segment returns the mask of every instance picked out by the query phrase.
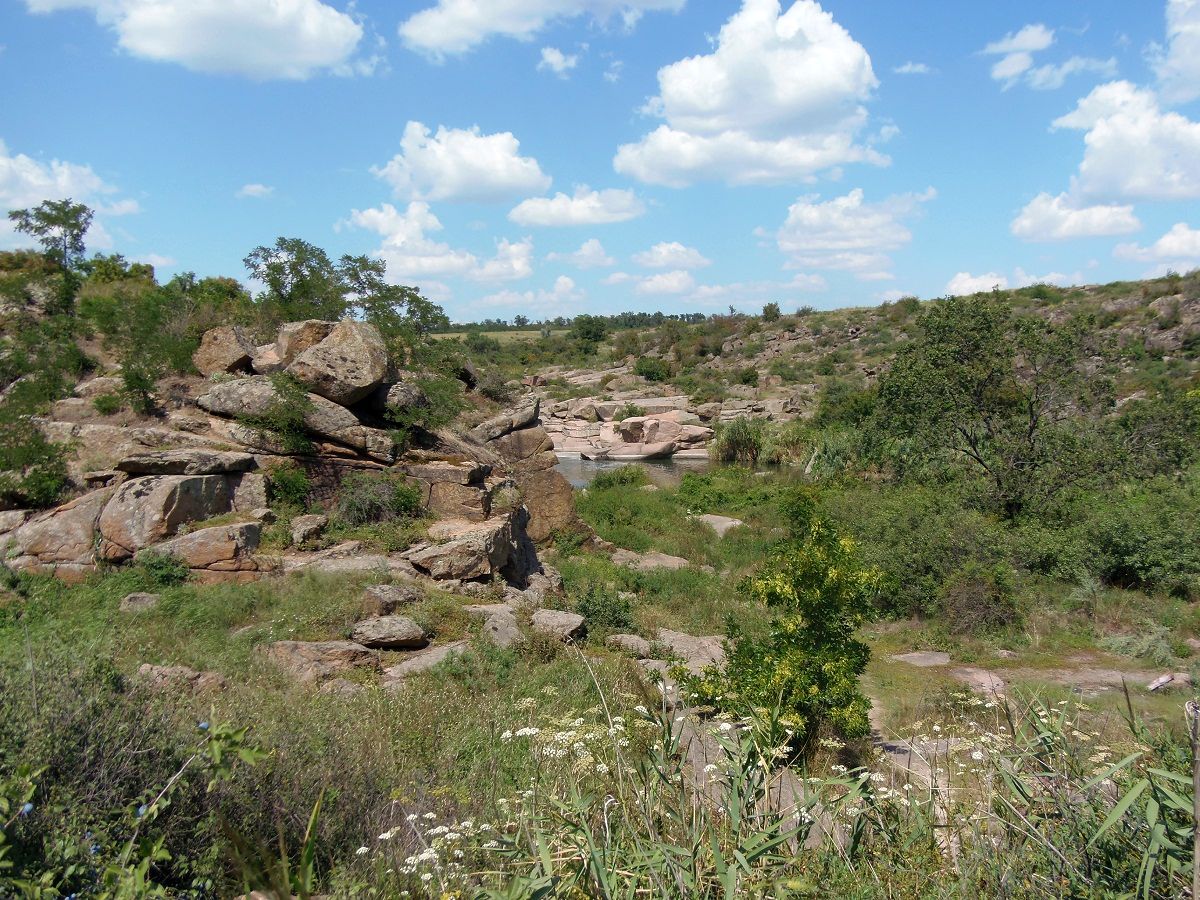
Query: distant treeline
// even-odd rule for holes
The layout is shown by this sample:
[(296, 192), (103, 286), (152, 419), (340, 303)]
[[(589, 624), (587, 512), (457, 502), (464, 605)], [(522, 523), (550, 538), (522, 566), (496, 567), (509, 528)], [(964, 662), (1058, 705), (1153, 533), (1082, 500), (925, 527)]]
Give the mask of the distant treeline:
[[(511, 320), (490, 318), (475, 322), (454, 323), (435, 329), (433, 333), (448, 333), (464, 331), (495, 331), (541, 329), (566, 329), (574, 326), (575, 318), (560, 316), (535, 322), (522, 315), (516, 315)], [(640, 312), (629, 311), (611, 315), (588, 316), (585, 318), (601, 320), (609, 331), (635, 328), (656, 327), (668, 321), (676, 321), (688, 324), (698, 324), (706, 321), (711, 317), (699, 312), (676, 314), (669, 314), (661, 312)]]

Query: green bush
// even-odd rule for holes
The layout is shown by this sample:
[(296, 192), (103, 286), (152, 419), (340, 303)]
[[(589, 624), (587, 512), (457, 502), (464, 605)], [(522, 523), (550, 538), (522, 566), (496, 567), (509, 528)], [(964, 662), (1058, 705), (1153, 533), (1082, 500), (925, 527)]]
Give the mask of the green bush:
[(307, 506), (309, 496), (312, 490), (312, 482), (303, 468), (291, 463), (284, 463), (273, 466), (268, 472), (268, 487), (271, 504), (297, 508), (303, 508)]
[(586, 591), (576, 599), (575, 605), (577, 613), (583, 616), (589, 631), (596, 629), (606, 629), (614, 631), (626, 631), (633, 628), (632, 608), (629, 600), (620, 596), (620, 592), (613, 586), (602, 587), (591, 584)]
[(642, 377), (651, 382), (664, 382), (670, 375), (670, 369), (666, 362), (658, 358), (642, 356), (635, 364), (635, 374)]
[(238, 421), (255, 431), (269, 441), (278, 443), (285, 452), (301, 454), (312, 452), (312, 443), (308, 435), (306, 420), (313, 410), (313, 404), (305, 387), (293, 376), (287, 373), (277, 373), (269, 376), (277, 398), (260, 414), (240, 416)]
[(356, 526), (413, 519), (420, 515), (422, 508), (422, 495), (419, 486), (406, 482), (405, 477), (384, 473), (356, 473), (348, 474), (342, 481), (334, 507), (337, 518), (347, 525)]
[(489, 370), (480, 380), (477, 386), (478, 392), (488, 399), (501, 404), (510, 404), (514, 397), (514, 390), (505, 380), (501, 374), (494, 370)]
[(735, 373), (735, 377), (736, 383), (747, 386), (757, 386), (759, 382), (759, 371), (754, 367), (746, 367)]
[(614, 417), (615, 421), (622, 421), (628, 418), (642, 417), (646, 415), (646, 410), (642, 407), (631, 401), (626, 403), (615, 412)]
[(190, 573), (185, 563), (177, 557), (156, 552), (144, 552), (138, 555), (135, 570), (148, 589), (164, 588), (186, 582)]
[(687, 687), (698, 694), (701, 702), (744, 715), (779, 708), (793, 749), (803, 757), (812, 753), (823, 731), (830, 729), (847, 738), (861, 738), (870, 732), (867, 715), (871, 705), (859, 689), (858, 679), (867, 666), (870, 650), (854, 636), (866, 617), (879, 584), (879, 575), (860, 566), (853, 542), (817, 520), (790, 543), (772, 552), (767, 562), (743, 584), (748, 599), (766, 607), (773, 616), (765, 634), (750, 634), (731, 618), (728, 628), (727, 662), (723, 670), (710, 666), (698, 677), (686, 677)]
[(986, 566), (976, 563), (970, 563), (950, 575), (941, 592), (940, 605), (941, 616), (949, 631), (956, 634), (980, 634), (1014, 625), (1020, 621), (1021, 615), (1017, 604), (1013, 571), (1005, 564)]
[(405, 406), (388, 406), (385, 417), (395, 430), (394, 435), (399, 446), (404, 447), (411, 441), (415, 432), (433, 433), (451, 423), (466, 407), (462, 384), (457, 379), (444, 375), (426, 375), (415, 378), (413, 382), (422, 392), (425, 401)]
[(105, 393), (96, 396), (93, 400), (93, 406), (100, 414), (105, 416), (112, 415), (119, 411), (123, 406), (122, 398), (118, 394), (112, 393)]
[(714, 459), (724, 462), (734, 462), (746, 465), (755, 465), (763, 451), (766, 440), (766, 422), (761, 419), (753, 419), (743, 416), (716, 427), (714, 436), (710, 445), (710, 454)]
[(597, 473), (589, 485), (589, 489), (603, 490), (619, 486), (640, 486), (649, 483), (649, 478), (643, 466), (630, 464)]
[(764, 322), (775, 322), (781, 317), (780, 305), (776, 302), (769, 302), (763, 306), (762, 313), (762, 318)]

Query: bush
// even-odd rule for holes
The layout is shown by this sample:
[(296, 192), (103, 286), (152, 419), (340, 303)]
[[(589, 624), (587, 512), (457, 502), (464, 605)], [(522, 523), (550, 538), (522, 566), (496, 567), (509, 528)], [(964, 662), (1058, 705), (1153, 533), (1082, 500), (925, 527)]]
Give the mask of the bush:
[(667, 380), (670, 374), (670, 369), (664, 360), (652, 357), (640, 357), (635, 365), (635, 374), (642, 377), (651, 382), (661, 382)]
[(190, 573), (185, 563), (175, 556), (154, 552), (145, 552), (138, 555), (135, 570), (148, 589), (164, 588), (186, 582)]
[(514, 397), (514, 391), (499, 372), (491, 370), (482, 377), (477, 386), (478, 392), (488, 399), (501, 404), (510, 404)]
[(108, 416), (117, 413), (123, 407), (123, 402), (120, 396), (114, 393), (104, 393), (96, 396), (93, 400), (93, 407), (102, 415)]
[(755, 465), (763, 451), (766, 439), (766, 424), (764, 420), (739, 417), (726, 424), (718, 426), (710, 446), (710, 454), (714, 459), (724, 462), (734, 462), (746, 465)]
[(271, 504), (299, 508), (304, 508), (307, 504), (309, 495), (312, 490), (312, 482), (303, 468), (291, 463), (275, 465), (268, 473), (268, 487)]
[(760, 636), (747, 633), (731, 618), (728, 628), (728, 660), (724, 671), (710, 666), (698, 677), (687, 677), (684, 682), (706, 703), (745, 715), (780, 708), (783, 726), (791, 730), (790, 746), (803, 757), (811, 754), (822, 731), (829, 728), (848, 738), (863, 738), (870, 730), (867, 714), (871, 704), (859, 690), (858, 679), (867, 666), (870, 650), (854, 636), (865, 618), (879, 584), (878, 574), (860, 567), (853, 542), (819, 521), (812, 521), (803, 536), (774, 551), (768, 561), (742, 586), (749, 599), (767, 607), (773, 613), (768, 632)]
[(420, 515), (422, 508), (422, 499), (420, 487), (407, 483), (402, 476), (370, 473), (352, 473), (343, 478), (335, 506), (336, 517), (342, 522), (351, 526), (359, 526), (374, 523), (413, 519)]
[(590, 585), (587, 590), (576, 600), (576, 611), (583, 616), (589, 630), (600, 628), (616, 631), (625, 631), (633, 628), (632, 608), (629, 600), (620, 596), (620, 592), (615, 587)]
[(776, 302), (771, 302), (764, 305), (762, 311), (762, 318), (764, 322), (775, 322), (781, 317), (780, 305)]
[(631, 464), (597, 473), (589, 485), (589, 489), (603, 490), (619, 486), (640, 486), (648, 483), (649, 479), (645, 469), (641, 466)]
[(628, 418), (641, 417), (646, 415), (646, 410), (631, 401), (625, 404), (617, 410), (614, 416), (615, 421), (622, 421)]
[(406, 445), (411, 439), (414, 431), (433, 432), (451, 423), (466, 406), (461, 383), (457, 379), (443, 375), (431, 375), (414, 379), (414, 384), (422, 391), (424, 402), (403, 406), (389, 406), (385, 415), (386, 420), (395, 427), (395, 435), (398, 445)]
[(270, 376), (277, 398), (261, 414), (240, 416), (238, 421), (252, 429), (270, 442), (278, 443), (286, 453), (309, 453), (313, 448), (307, 433), (306, 419), (313, 410), (313, 404), (306, 389), (295, 377), (285, 373), (277, 373)]
[(1013, 571), (1005, 563), (989, 566), (971, 563), (951, 575), (941, 594), (941, 612), (948, 629), (954, 634), (977, 634), (997, 630), (1017, 623), (1021, 617), (1016, 600)]
[(736, 383), (746, 386), (757, 386), (759, 382), (759, 373), (755, 367), (745, 367), (735, 374)]

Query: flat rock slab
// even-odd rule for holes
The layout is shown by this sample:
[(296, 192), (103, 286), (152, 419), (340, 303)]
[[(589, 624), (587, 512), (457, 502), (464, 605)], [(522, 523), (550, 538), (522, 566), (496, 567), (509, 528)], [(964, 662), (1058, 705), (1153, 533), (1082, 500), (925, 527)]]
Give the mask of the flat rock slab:
[(924, 668), (929, 667), (939, 667), (949, 665), (951, 660), (949, 653), (937, 651), (917, 651), (901, 654), (893, 655), (888, 658), (893, 661), (905, 663), (912, 666)]
[(729, 530), (746, 524), (741, 520), (734, 518), (712, 514), (697, 515), (693, 517), (695, 520), (707, 525), (715, 531), (719, 537), (724, 537)]
[(368, 615), (377, 616), (391, 615), (398, 608), (419, 603), (423, 598), (423, 593), (415, 586), (407, 585), (377, 584), (367, 586), (363, 592), (363, 609)]
[(255, 466), (254, 456), (244, 452), (195, 449), (175, 449), (158, 452), (129, 455), (115, 464), (115, 469), (133, 475), (208, 475), (247, 471)]
[(606, 639), (606, 645), (611, 648), (631, 655), (638, 659), (649, 659), (652, 655), (651, 643), (641, 636), (632, 634), (613, 634)]
[(464, 639), (415, 653), (397, 664), (384, 669), (385, 687), (395, 684), (412, 675), (429, 670), (448, 658), (466, 652), (470, 643)]
[(160, 599), (159, 595), (151, 593), (141, 592), (135, 592), (127, 595), (120, 601), (119, 611), (124, 612), (137, 612), (152, 609), (157, 605)]
[(351, 639), (367, 648), (397, 650), (421, 649), (428, 645), (429, 637), (423, 628), (412, 619), (404, 616), (386, 615), (369, 618), (357, 623), (352, 630)]
[(648, 571), (656, 569), (677, 570), (690, 567), (689, 561), (683, 558), (672, 556), (655, 551), (650, 551), (646, 553), (637, 553), (623, 548), (619, 548), (612, 553), (612, 560), (615, 564), (629, 567), (639, 571)]
[(353, 641), (336, 640), (311, 642), (299, 641), (279, 641), (266, 646), (266, 657), (301, 681), (308, 682), (320, 681), (356, 668), (378, 670), (380, 666), (378, 654), (362, 645)]
[(682, 659), (685, 666), (691, 674), (698, 674), (709, 665), (720, 666), (725, 662), (724, 637), (719, 635), (697, 636), (660, 628), (657, 637), (658, 642), (668, 648), (673, 655)]
[(150, 688), (156, 690), (185, 690), (195, 693), (224, 690), (227, 685), (226, 678), (214, 672), (201, 672), (186, 666), (178, 665), (173, 666), (142, 664), (138, 670), (138, 677)]
[(992, 672), (974, 667), (961, 666), (951, 670), (950, 674), (956, 679), (965, 684), (975, 692), (989, 695), (1003, 696), (1006, 689), (1006, 684), (1003, 678)]

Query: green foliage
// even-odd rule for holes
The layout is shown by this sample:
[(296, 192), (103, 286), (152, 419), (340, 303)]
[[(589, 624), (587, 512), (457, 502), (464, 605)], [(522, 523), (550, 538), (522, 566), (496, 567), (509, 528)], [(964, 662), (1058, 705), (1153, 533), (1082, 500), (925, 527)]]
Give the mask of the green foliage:
[(607, 629), (613, 631), (627, 631), (634, 627), (631, 602), (611, 585), (606, 586), (590, 585), (588, 589), (575, 599), (576, 612), (584, 617), (588, 630)]
[(159, 589), (186, 582), (190, 573), (185, 563), (178, 558), (170, 555), (147, 551), (139, 554), (136, 561), (135, 570), (145, 583), (148, 589)]
[(763, 306), (762, 313), (762, 317), (763, 321), (768, 323), (775, 322), (781, 317), (780, 305), (776, 302), (769, 302)]
[(854, 636), (870, 609), (879, 581), (878, 574), (860, 567), (853, 542), (818, 520), (798, 524), (801, 536), (773, 552), (759, 571), (744, 583), (746, 597), (772, 611), (769, 631), (763, 635), (750, 634), (731, 618), (728, 627), (727, 662), (723, 670), (712, 667), (686, 681), (705, 703), (748, 715), (779, 707), (793, 747), (801, 755), (811, 754), (821, 733), (828, 728), (851, 739), (867, 735), (869, 702), (860, 692), (858, 678), (866, 668), (870, 650)]
[(614, 469), (604, 470), (596, 474), (589, 485), (589, 490), (604, 490), (620, 486), (641, 486), (649, 483), (649, 478), (643, 466), (629, 464)]
[(763, 452), (767, 437), (767, 425), (764, 420), (751, 418), (742, 416), (727, 423), (717, 425), (709, 450), (712, 457), (722, 462), (736, 463), (752, 466), (756, 464)]
[(466, 408), (461, 382), (454, 378), (443, 375), (430, 375), (414, 378), (413, 383), (423, 393), (424, 401), (406, 406), (388, 406), (385, 418), (396, 429), (397, 444), (404, 445), (409, 442), (416, 431), (431, 433), (448, 425)]
[(752, 367), (745, 367), (735, 373), (735, 380), (737, 384), (748, 386), (757, 386), (759, 382), (759, 374), (757, 369)]
[(642, 377), (651, 382), (664, 382), (670, 377), (670, 369), (666, 362), (654, 357), (643, 356), (637, 360), (634, 370), (635, 374)]
[(940, 615), (950, 632), (960, 634), (975, 634), (998, 630), (1016, 624), (1022, 617), (1017, 603), (1014, 574), (1006, 564), (987, 566), (972, 561), (950, 575), (942, 589), (940, 601)]
[(335, 514), (341, 522), (353, 526), (409, 520), (420, 516), (422, 508), (422, 495), (419, 487), (406, 481), (404, 477), (387, 473), (354, 472), (344, 477), (340, 485), (335, 505)]
[(574, 318), (569, 334), (570, 338), (574, 341), (587, 353), (594, 352), (595, 348), (608, 335), (608, 325), (603, 317), (581, 314)]
[(865, 388), (845, 379), (831, 378), (823, 382), (818, 398), (818, 408), (812, 423), (818, 427), (839, 426), (860, 426), (869, 421), (874, 414), (878, 393), (877, 389), (870, 387)]
[(107, 416), (112, 415), (119, 411), (123, 407), (124, 403), (119, 395), (114, 393), (105, 393), (97, 395), (93, 399), (93, 406), (99, 414)]
[(508, 404), (512, 402), (515, 396), (515, 391), (497, 370), (489, 370), (480, 380), (476, 389), (483, 396), (497, 403)]
[(920, 336), (902, 348), (880, 386), (880, 422), (897, 438), (918, 440), (929, 453), (943, 453), (963, 462), (986, 481), (992, 502), (1009, 518), (1043, 506), (1068, 487), (1095, 481), (1110, 470), (1113, 458), (1103, 438), (1101, 422), (1112, 401), (1110, 385), (1099, 373), (1085, 371), (1084, 362), (1099, 353), (1092, 330), (1085, 321), (1059, 325), (1015, 315), (1010, 305), (997, 296), (951, 297), (931, 307), (920, 319)]
[(1101, 639), (1100, 644), (1103, 649), (1134, 659), (1144, 660), (1158, 667), (1172, 666), (1178, 662), (1173, 646), (1171, 630), (1159, 623), (1152, 620), (1145, 620), (1139, 624), (1137, 632), (1108, 635)]
[(304, 385), (290, 373), (278, 372), (270, 376), (276, 398), (261, 413), (239, 417), (239, 422), (263, 436), (268, 442), (277, 443), (285, 453), (306, 454), (312, 450), (312, 443), (308, 435), (307, 420), (315, 408)]
[(311, 480), (303, 468), (295, 464), (279, 463), (268, 469), (268, 490), (272, 504), (301, 509), (305, 508), (313, 486)]
[(70, 312), (80, 283), (78, 270), (85, 251), (84, 238), (92, 223), (93, 211), (84, 204), (75, 204), (68, 198), (63, 200), (47, 200), (32, 208), (10, 210), (7, 215), (15, 230), (35, 238), (42, 247), (45, 257), (59, 269), (58, 290), (58, 302), (51, 312)]
[(627, 401), (624, 405), (618, 408), (614, 415), (615, 421), (622, 421), (629, 418), (634, 418), (641, 417), (646, 415), (646, 410), (632, 401)]

